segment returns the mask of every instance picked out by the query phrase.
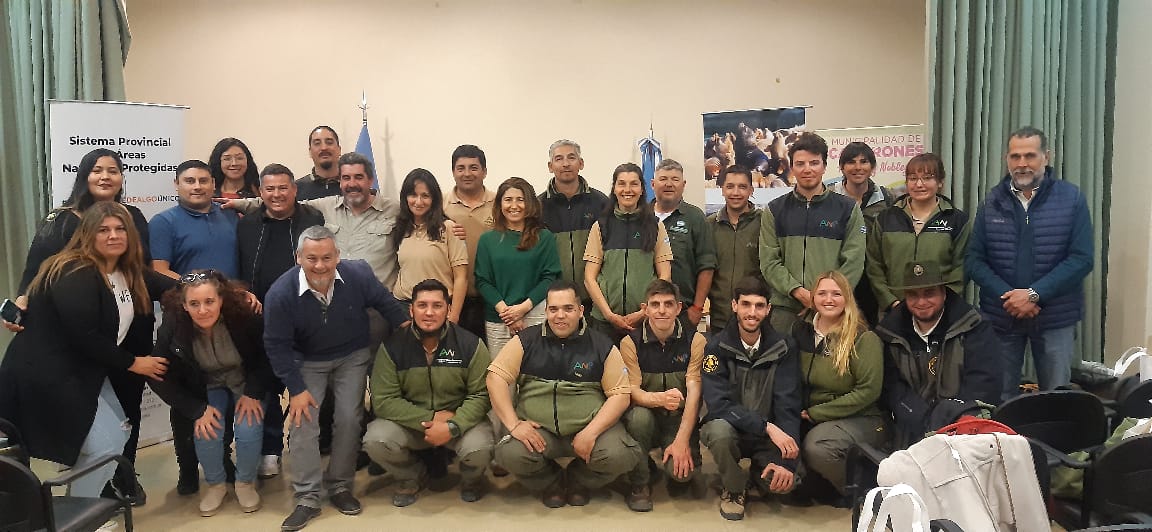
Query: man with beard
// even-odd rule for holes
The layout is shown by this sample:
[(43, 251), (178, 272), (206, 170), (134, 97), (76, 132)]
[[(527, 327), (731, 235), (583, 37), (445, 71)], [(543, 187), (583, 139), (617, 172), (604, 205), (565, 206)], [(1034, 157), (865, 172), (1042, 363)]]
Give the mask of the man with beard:
[[(700, 432), (700, 439), (713, 455), (721, 478), (720, 514), (727, 520), (739, 520), (744, 518), (746, 485), (753, 483), (763, 495), (770, 493), (781, 494), (790, 492), (796, 483), (799, 464), (800, 390), (799, 352), (791, 337), (777, 332), (768, 322), (770, 290), (761, 279), (748, 276), (734, 286), (731, 305), (735, 318), (708, 342), (702, 364), (703, 398), (707, 411)], [(750, 471), (744, 474), (739, 462), (744, 456), (751, 459)]]
[(966, 273), (980, 288), (980, 311), (991, 321), (998, 340), (1004, 369), (1002, 399), (1006, 400), (1018, 394), (1025, 349), (1030, 344), (1040, 390), (1050, 390), (1070, 383), (1076, 326), (1082, 317), (1084, 304), (1083, 280), (1093, 267), (1094, 245), (1090, 216), (1085, 197), (1075, 185), (1058, 178), (1049, 163), (1050, 154), (1045, 133), (1027, 125), (1009, 136), (1006, 159), (1009, 172), (989, 194), (977, 212), (965, 262)]
[(903, 278), (904, 300), (884, 317), (874, 330), (884, 344), (884, 388), (881, 399), (893, 414), (896, 425), (896, 449), (902, 449), (922, 439), (926, 433), (953, 422), (962, 414), (976, 407), (975, 401), (996, 404), (1000, 388), (1000, 363), (992, 328), (964, 298), (947, 287), (940, 265), (934, 261), (909, 262)]
[(412, 504), (426, 483), (427, 469), (412, 451), (437, 448), (452, 449), (459, 458), (462, 479), (460, 497), (466, 502), (478, 501), (484, 494), (484, 472), (492, 458), (494, 435), (487, 415), (490, 405), (485, 379), (491, 359), (485, 345), (479, 338), (462, 327), (447, 320), (450, 302), (447, 287), (438, 280), (428, 279), (414, 285), (410, 310), (413, 321), (411, 327), (391, 337), (376, 359), (372, 376), (372, 404), (377, 418), (369, 424), (363, 446), (376, 463), (385, 464), (399, 484), (392, 503), (400, 508)]
[(301, 201), (329, 196), (335, 196), (340, 195), (340, 174), (337, 162), (341, 154), (341, 149), (338, 135), (330, 126), (321, 125), (314, 127), (309, 136), (309, 152), (314, 165), (311, 173), (297, 180), (297, 199)]

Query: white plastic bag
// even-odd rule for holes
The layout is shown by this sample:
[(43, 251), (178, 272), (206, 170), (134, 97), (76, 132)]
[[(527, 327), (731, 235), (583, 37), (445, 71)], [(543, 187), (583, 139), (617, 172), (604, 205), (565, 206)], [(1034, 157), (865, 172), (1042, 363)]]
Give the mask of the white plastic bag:
[(1144, 381), (1152, 379), (1152, 354), (1149, 354), (1144, 347), (1132, 347), (1123, 353), (1115, 364), (1114, 369), (1117, 376), (1122, 376), (1135, 362), (1139, 361), (1139, 380)]
[[(924, 501), (921, 497), (913, 488), (906, 484), (898, 484), (891, 487), (876, 487), (869, 491), (865, 499), (860, 519), (857, 526), (856, 532), (883, 532), (887, 530), (887, 523), (891, 517), (893, 532), (930, 532), (930, 518), (927, 514)], [(883, 499), (878, 510), (873, 514), (875, 499), (878, 495)], [(896, 507), (904, 502), (911, 505), (911, 513)]]
[(1121, 439), (1127, 439), (1147, 434), (1152, 434), (1152, 418), (1139, 420), (1137, 424), (1124, 432)]

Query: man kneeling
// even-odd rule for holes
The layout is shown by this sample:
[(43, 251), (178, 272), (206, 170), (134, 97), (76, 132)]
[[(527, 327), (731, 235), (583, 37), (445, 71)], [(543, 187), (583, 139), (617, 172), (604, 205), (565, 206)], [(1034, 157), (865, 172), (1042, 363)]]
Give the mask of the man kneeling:
[[(526, 328), (509, 341), (489, 366), (487, 383), (493, 410), (511, 434), (496, 446), (497, 462), (514, 474), (530, 490), (543, 490), (542, 502), (550, 508), (587, 505), (590, 489), (599, 488), (631, 470), (640, 458), (639, 446), (618, 422), (630, 403), (630, 385), (620, 354), (607, 336), (587, 327), (575, 286), (570, 281), (559, 280), (550, 285), (546, 297), (546, 323)], [(574, 456), (567, 469), (567, 487), (556, 458)], [(514, 407), (509, 386), (518, 384), (518, 401)]]
[(462, 480), (460, 498), (466, 502), (473, 502), (484, 496), (484, 470), (492, 458), (493, 430), (487, 418), (490, 403), (484, 380), (491, 358), (484, 344), (477, 336), (447, 320), (450, 302), (446, 285), (431, 278), (414, 285), (411, 306), (412, 326), (391, 336), (377, 356), (371, 379), (372, 405), (378, 419), (371, 422), (364, 437), (365, 450), (376, 463), (384, 464), (400, 483), (392, 501), (396, 507), (412, 505), (425, 482), (426, 473), (424, 464), (412, 451), (447, 446), (459, 456)]
[[(723, 489), (720, 500), (720, 513), (725, 519), (738, 520), (744, 517), (745, 489), (750, 479), (761, 492), (786, 493), (794, 489), (799, 450), (797, 443), (800, 423), (800, 377), (797, 348), (793, 340), (774, 330), (766, 319), (770, 309), (768, 287), (756, 277), (745, 277), (734, 286), (732, 306), (735, 319), (708, 342), (702, 364), (704, 401), (708, 411), (701, 429), (701, 441), (711, 452), (719, 470)], [(751, 457), (752, 467), (747, 479), (739, 464), (741, 457)]]
[(683, 493), (700, 465), (699, 435), (696, 430), (701, 394), (701, 365), (706, 341), (700, 333), (686, 329), (678, 319), (682, 306), (677, 285), (657, 278), (648, 285), (642, 307), (644, 318), (640, 326), (621, 341), (620, 349), (632, 386), (631, 399), (632, 407), (623, 418), (629, 433), (639, 444), (644, 456), (629, 475), (632, 489), (626, 503), (632, 511), (648, 511), (652, 509), (650, 482), (651, 470), (656, 467), (646, 453), (653, 447), (663, 448), (663, 464), (668, 480), (668, 490), (671, 495)]

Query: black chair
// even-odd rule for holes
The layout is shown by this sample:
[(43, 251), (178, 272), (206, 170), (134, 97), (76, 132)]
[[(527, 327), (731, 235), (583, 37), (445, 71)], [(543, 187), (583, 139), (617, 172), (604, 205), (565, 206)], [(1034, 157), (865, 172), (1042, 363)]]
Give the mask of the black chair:
[(1127, 377), (1122, 384), (1116, 399), (1116, 410), (1121, 417), (1138, 418), (1152, 418), (1152, 380), (1141, 381), (1134, 377)]
[(65, 486), (109, 463), (118, 463), (117, 473), (133, 479), (135, 475), (131, 463), (122, 456), (112, 455), (80, 468), (74, 468), (58, 478), (43, 482), (24, 464), (9, 457), (0, 456), (0, 532), (17, 532), (45, 530), (49, 532), (70, 532), (93, 531), (123, 511), (125, 528), (129, 532), (133, 530), (130, 500), (121, 498), (54, 496), (52, 492), (53, 487)]
[(0, 418), (0, 435), (7, 441), (2, 445), (0, 445), (0, 456), (7, 456), (15, 459), (26, 465), (30, 465), (30, 459), (24, 446), (23, 441), (17, 428), (8, 420)]
[(1148, 491), (1148, 483), (1152, 476), (1152, 434), (1126, 439), (1102, 452), (1085, 471), (1082, 513), (1080, 520), (1082, 527), (1125, 524), (1138, 524), (1152, 525), (1152, 498)]
[(1035, 443), (1047, 453), (1049, 466), (1064, 465), (1083, 468), (1083, 464), (1067, 457), (1068, 453), (1079, 451), (1096, 452), (1109, 435), (1109, 421), (1103, 404), (1099, 398), (1087, 392), (1070, 390), (1058, 390), (1023, 394), (1007, 401), (993, 412), (992, 419), (1001, 422)]

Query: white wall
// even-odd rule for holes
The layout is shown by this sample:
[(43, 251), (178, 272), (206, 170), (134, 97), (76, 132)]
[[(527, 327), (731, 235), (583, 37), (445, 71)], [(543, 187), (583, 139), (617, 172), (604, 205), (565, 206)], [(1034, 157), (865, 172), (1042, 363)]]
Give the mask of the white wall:
[(1136, 345), (1152, 346), (1152, 288), (1149, 284), (1149, 266), (1152, 255), (1152, 208), (1152, 189), (1149, 185), (1148, 160), (1149, 148), (1152, 144), (1152, 96), (1147, 89), (1152, 83), (1152, 58), (1147, 53), (1152, 47), (1152, 35), (1146, 30), (1152, 18), (1152, 2), (1141, 0), (1119, 1), (1116, 67), (1117, 71), (1111, 221), (1109, 257), (1107, 318), (1105, 340), (1106, 361), (1111, 362), (1126, 348)]
[[(646, 134), (651, 120), (668, 157), (680, 159), (690, 176), (702, 175), (701, 112), (812, 104), (808, 122), (812, 128), (924, 123), (927, 117), (924, 0), (819, 1), (741, 0), (703, 2), (684, 0), (399, 1), (199, 0), (192, 2), (128, 0), (132, 45), (125, 74), (129, 100), (188, 105), (187, 156), (206, 159), (216, 140), (231, 135), (248, 142), (259, 165), (280, 161), (302, 174), (311, 169), (305, 142), (311, 126), (327, 123), (338, 129), (346, 151), (352, 151), (360, 125), (360, 90), (367, 90), (376, 160), (397, 186), (412, 167), (430, 168), (447, 186), (452, 148), (465, 142), (480, 145), (489, 156), (489, 188), (511, 175), (526, 177), (538, 188), (547, 182), (547, 146), (560, 137), (581, 142), (587, 166), (584, 175), (604, 190), (616, 164), (638, 158), (634, 142)], [(688, 200), (701, 202), (703, 192), (690, 188)]]

